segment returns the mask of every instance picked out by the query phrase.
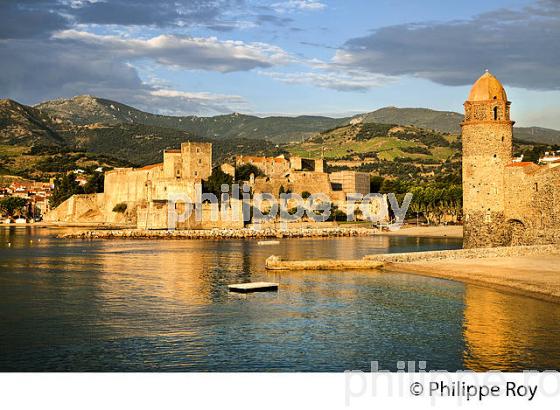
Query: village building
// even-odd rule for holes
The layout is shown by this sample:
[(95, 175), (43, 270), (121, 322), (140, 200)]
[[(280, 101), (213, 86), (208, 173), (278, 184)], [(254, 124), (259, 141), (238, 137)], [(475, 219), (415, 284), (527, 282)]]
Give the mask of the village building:
[(539, 164), (545, 164), (554, 163), (560, 161), (560, 151), (546, 151), (543, 156), (539, 158)]
[(510, 118), (510, 105), (504, 87), (491, 73), (485, 72), (473, 86), (465, 104), (465, 116), (462, 124), (463, 172), (464, 248), (533, 244), (556, 243), (560, 241), (560, 167), (540, 166), (531, 162), (514, 162), (512, 152), (513, 122)]

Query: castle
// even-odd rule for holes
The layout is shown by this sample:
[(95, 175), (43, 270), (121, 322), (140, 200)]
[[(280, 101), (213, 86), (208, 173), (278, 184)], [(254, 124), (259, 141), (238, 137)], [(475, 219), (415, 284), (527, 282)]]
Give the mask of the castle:
[[(163, 152), (163, 162), (139, 168), (118, 168), (105, 172), (104, 193), (73, 195), (45, 216), (47, 221), (78, 223), (90, 223), (135, 226), (141, 229), (167, 229), (171, 226), (178, 229), (211, 229), (216, 228), (239, 229), (244, 227), (242, 200), (233, 198), (220, 204), (219, 219), (212, 216), (217, 213), (218, 204), (212, 204), (202, 201), (199, 206), (201, 214), (191, 213), (183, 220), (171, 221), (172, 214), (186, 215), (185, 211), (193, 207), (202, 194), (201, 182), (208, 180), (212, 173), (212, 144), (201, 142), (184, 142), (179, 149), (168, 149)], [(292, 157), (288, 160), (282, 157), (273, 158), (240, 156), (236, 158), (236, 166), (251, 164), (260, 169), (264, 175), (251, 177), (249, 181), (237, 181), (241, 184), (248, 184), (253, 194), (270, 193), (275, 196), (284, 190), (301, 194), (306, 191), (311, 194), (324, 193), (341, 209), (346, 210), (348, 194), (359, 193), (366, 196), (369, 192), (369, 174), (350, 171), (327, 173), (325, 160)], [(370, 205), (373, 210), (381, 207), (386, 208), (386, 200), (377, 200)], [(235, 167), (223, 163), (221, 168), (227, 170), (231, 175), (235, 176)]]
[[(200, 183), (212, 174), (212, 144), (200, 142), (184, 142), (180, 149), (164, 150), (163, 155), (163, 162), (139, 168), (117, 168), (105, 173), (104, 192), (95, 194), (74, 195), (53, 210), (46, 216), (46, 220), (69, 222), (86, 222), (90, 223), (135, 225), (139, 228), (150, 229), (168, 229), (170, 221), (168, 209), (170, 197), (177, 197), (195, 199), (200, 195)], [(232, 200), (224, 206), (224, 217), (219, 220), (212, 220), (211, 216), (212, 208), (210, 204), (202, 204), (203, 220), (196, 220), (194, 213), (186, 220), (174, 225), (178, 228), (200, 229), (223, 228), (243, 228), (242, 207)], [(175, 203), (176, 209), (190, 205), (183, 203)]]
[(553, 243), (560, 241), (560, 167), (555, 168), (539, 166), (531, 162), (513, 162), (512, 143), (514, 122), (510, 118), (510, 105), (504, 87), (492, 74), (485, 72), (473, 86), (467, 100), (464, 104), (465, 114), (462, 126), (463, 162), (463, 190), (464, 248)]

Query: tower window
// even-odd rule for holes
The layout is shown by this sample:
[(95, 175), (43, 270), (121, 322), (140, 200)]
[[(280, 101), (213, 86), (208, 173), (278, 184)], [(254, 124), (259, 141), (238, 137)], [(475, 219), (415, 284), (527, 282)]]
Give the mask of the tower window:
[(499, 119), (498, 118), (498, 107), (494, 107), (493, 110), (494, 121), (495, 120)]
[(535, 191), (538, 192), (538, 183), (535, 183)]

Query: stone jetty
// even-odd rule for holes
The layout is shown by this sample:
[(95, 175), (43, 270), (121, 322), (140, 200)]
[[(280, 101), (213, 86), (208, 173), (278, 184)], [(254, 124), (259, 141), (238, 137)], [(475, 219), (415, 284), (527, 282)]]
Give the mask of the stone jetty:
[(378, 269), (383, 267), (384, 263), (362, 259), (363, 260), (334, 260), (330, 259), (318, 260), (288, 261), (274, 255), (267, 258), (265, 265), (266, 269), (271, 270), (335, 270), (358, 269)]
[(376, 234), (376, 230), (371, 228), (353, 227), (326, 227), (320, 228), (278, 229), (274, 228), (256, 229), (222, 229), (200, 230), (176, 230), (172, 231), (162, 230), (125, 229), (113, 230), (90, 230), (60, 234), (56, 237), (63, 238), (88, 239), (217, 239), (255, 239), (278, 238), (301, 238), (324, 237), (346, 237), (369, 236)]

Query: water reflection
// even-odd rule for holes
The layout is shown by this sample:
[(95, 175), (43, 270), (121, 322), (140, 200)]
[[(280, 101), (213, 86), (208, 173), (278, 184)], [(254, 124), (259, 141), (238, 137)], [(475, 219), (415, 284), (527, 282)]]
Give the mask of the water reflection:
[[(282, 240), (278, 246), (257, 246), (256, 241), (67, 241), (53, 238), (53, 229), (0, 228), (0, 370), (145, 371), (195, 370), (200, 371), (341, 371), (349, 369), (369, 370), (371, 360), (378, 360), (385, 369), (395, 369), (398, 360), (426, 360), (430, 369), (478, 369), (559, 368), (558, 306), (447, 281), (410, 275), (367, 272), (271, 272), (264, 271), (264, 260), (272, 253), (291, 258), (361, 258), (364, 254), (459, 247), (458, 240), (386, 237)], [(250, 281), (277, 281), (282, 285), (278, 293), (239, 296), (227, 293), (227, 283)]]
[(529, 298), (524, 298), (468, 285), (465, 290), (464, 333), (466, 343), (465, 358), (465, 367), (477, 371), (500, 370), (533, 370), (560, 369), (560, 310), (558, 305)]

